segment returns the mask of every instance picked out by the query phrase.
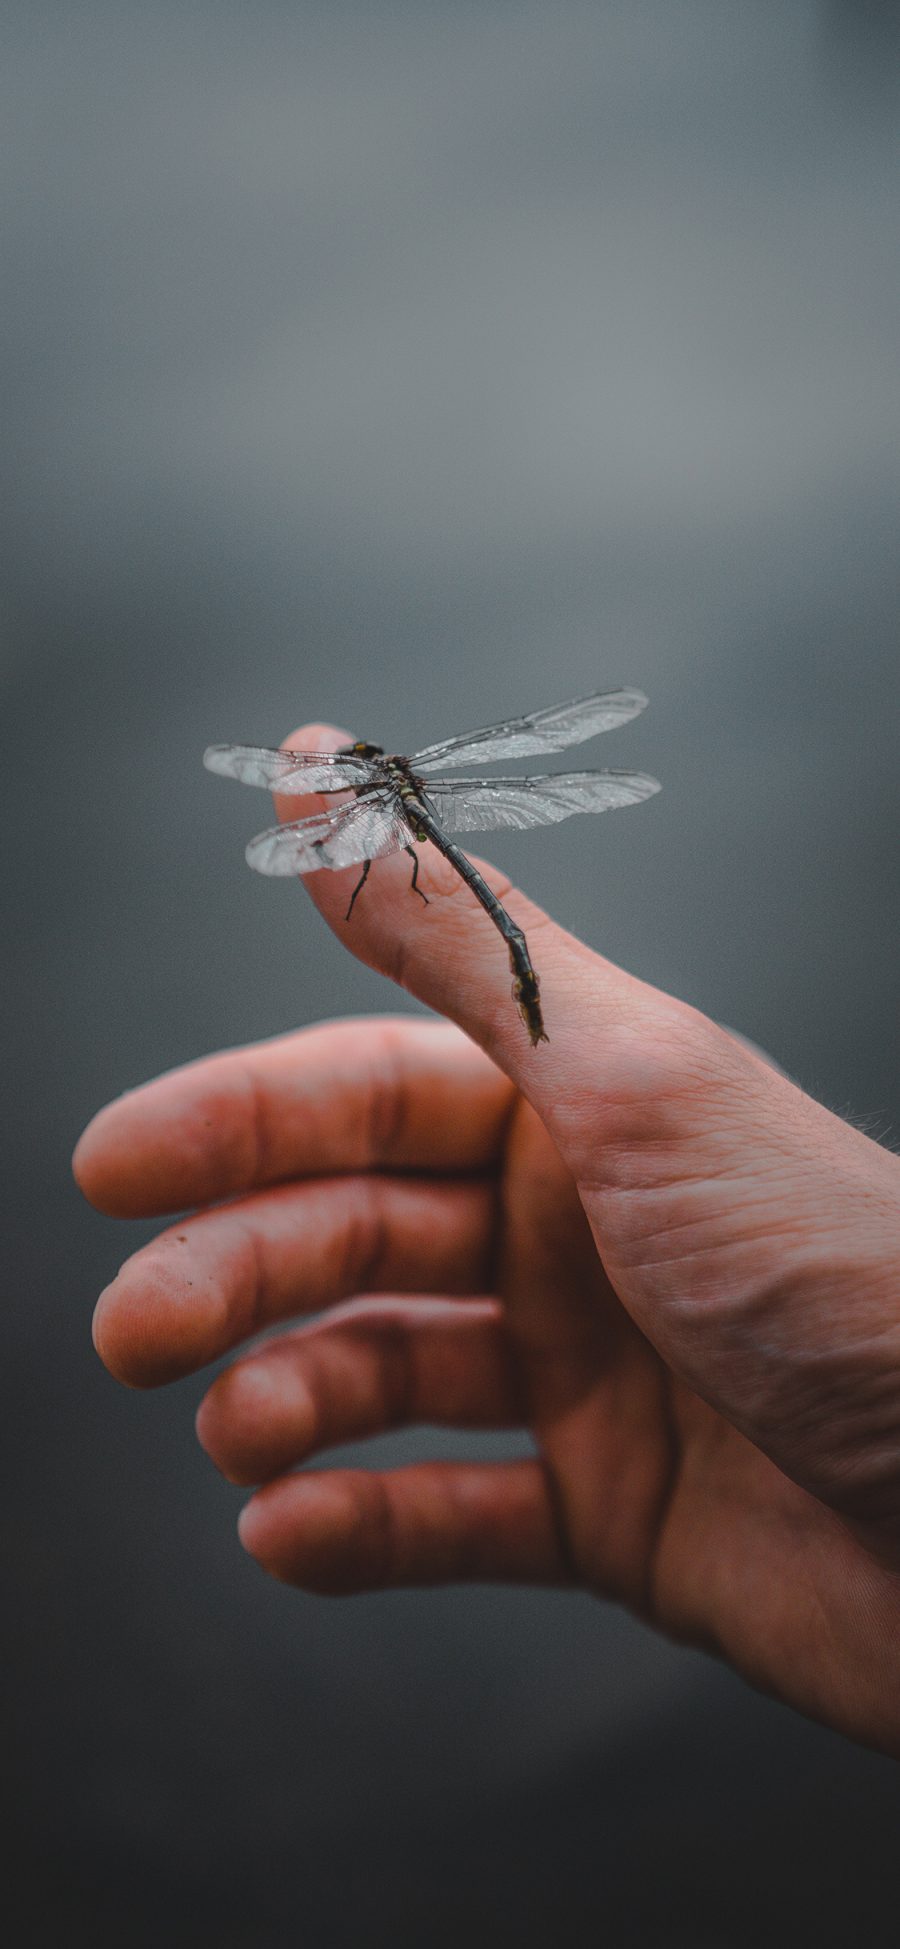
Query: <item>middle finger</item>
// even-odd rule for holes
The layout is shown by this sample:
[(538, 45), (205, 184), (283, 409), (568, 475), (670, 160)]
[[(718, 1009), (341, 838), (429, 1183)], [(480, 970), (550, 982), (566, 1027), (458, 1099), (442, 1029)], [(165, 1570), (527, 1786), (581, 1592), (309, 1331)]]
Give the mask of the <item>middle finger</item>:
[(439, 1290), (451, 1294), (482, 1292), (490, 1275), (495, 1212), (495, 1188), (485, 1179), (421, 1179), (364, 1174), (276, 1188), (200, 1214), (170, 1228), (128, 1260), (99, 1299), (94, 1322), (95, 1345), (115, 1378), (137, 1387), (160, 1385), (197, 1369), (279, 1319), (317, 1312), (349, 1297), (370, 1292)]

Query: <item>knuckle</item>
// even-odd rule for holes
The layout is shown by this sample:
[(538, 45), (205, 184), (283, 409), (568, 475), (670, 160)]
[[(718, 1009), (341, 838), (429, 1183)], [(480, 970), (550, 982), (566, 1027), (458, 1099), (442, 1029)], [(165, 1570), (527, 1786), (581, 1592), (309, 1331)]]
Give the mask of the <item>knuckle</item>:
[(409, 1121), (409, 1090), (403, 1059), (401, 1038), (394, 1024), (384, 1024), (380, 1031), (378, 1048), (370, 1079), (366, 1104), (366, 1138), (365, 1153), (371, 1167), (377, 1168), (386, 1161), (390, 1162), (402, 1151), (403, 1139)]
[(389, 1228), (384, 1207), (385, 1189), (376, 1177), (358, 1179), (354, 1189), (354, 1207), (349, 1216), (345, 1241), (342, 1286), (345, 1294), (362, 1293), (378, 1289), (387, 1257), (389, 1242)]

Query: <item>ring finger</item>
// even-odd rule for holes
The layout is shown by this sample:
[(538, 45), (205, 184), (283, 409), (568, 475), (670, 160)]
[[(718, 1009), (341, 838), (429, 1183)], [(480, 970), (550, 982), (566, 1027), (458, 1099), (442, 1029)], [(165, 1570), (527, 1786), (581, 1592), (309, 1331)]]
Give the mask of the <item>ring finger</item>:
[(499, 1302), (490, 1300), (378, 1299), (350, 1302), (320, 1322), (283, 1336), (242, 1359), (214, 1382), (198, 1412), (197, 1433), (203, 1447), (227, 1479), (246, 1485), (261, 1483), (293, 1467), (321, 1449), (415, 1424), (491, 1428), (520, 1425), (525, 1416)]

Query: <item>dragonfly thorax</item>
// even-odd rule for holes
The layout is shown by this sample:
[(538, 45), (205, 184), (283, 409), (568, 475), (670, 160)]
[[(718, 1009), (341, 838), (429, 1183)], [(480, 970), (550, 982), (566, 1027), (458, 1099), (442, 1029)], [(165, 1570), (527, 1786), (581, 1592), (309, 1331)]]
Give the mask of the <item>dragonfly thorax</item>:
[(409, 758), (394, 753), (382, 757), (381, 769), (393, 788), (402, 798), (417, 797), (424, 789), (423, 782), (414, 772)]

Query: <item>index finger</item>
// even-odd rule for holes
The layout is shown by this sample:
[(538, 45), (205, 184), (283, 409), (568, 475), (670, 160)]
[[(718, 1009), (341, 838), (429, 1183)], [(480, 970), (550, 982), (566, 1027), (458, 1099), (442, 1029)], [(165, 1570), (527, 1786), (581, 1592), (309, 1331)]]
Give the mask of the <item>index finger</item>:
[(209, 1203), (295, 1177), (378, 1169), (469, 1173), (490, 1168), (496, 1160), (511, 1102), (512, 1086), (481, 1051), (451, 1024), (382, 1016), (322, 1024), (254, 1046), (215, 1054), (169, 1073), (113, 1102), (98, 1113), (81, 1137), (72, 1162), (77, 1181), (90, 1202), (110, 1215), (135, 1217), (159, 1215)]

